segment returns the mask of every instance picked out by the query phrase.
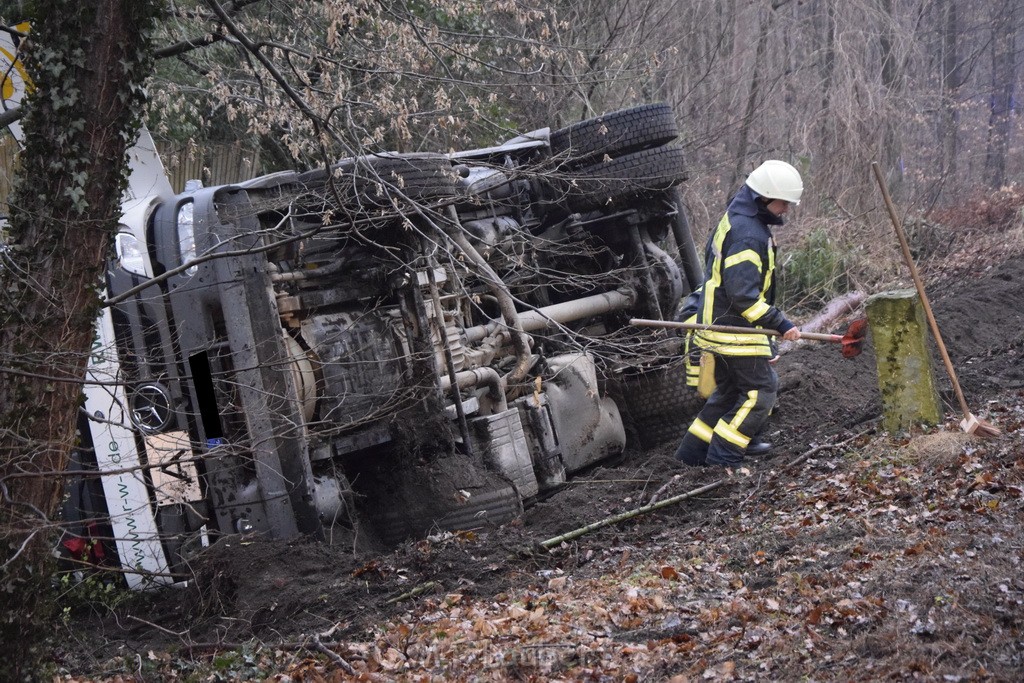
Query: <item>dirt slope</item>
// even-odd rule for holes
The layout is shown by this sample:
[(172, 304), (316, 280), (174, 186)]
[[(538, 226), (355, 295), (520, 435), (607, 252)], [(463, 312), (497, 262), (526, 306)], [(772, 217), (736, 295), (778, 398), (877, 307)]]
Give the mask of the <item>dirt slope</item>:
[[(929, 292), (971, 409), (1007, 432), (998, 440), (965, 437), (956, 427), (959, 410), (939, 363), (935, 364), (951, 424), (941, 431), (892, 436), (875, 433), (880, 408), (870, 345), (860, 358), (845, 361), (832, 346), (806, 344), (786, 354), (780, 363), (780, 404), (768, 433), (779, 446), (774, 457), (733, 473), (681, 467), (670, 456), (676, 444), (628, 452), (621, 462), (597, 469), (527, 510), (522, 519), (502, 527), (411, 542), (389, 553), (352, 553), (358, 537), (334, 545), (225, 542), (217, 545), (196, 566), (199, 579), (190, 589), (120, 606), (77, 613), (68, 621), (60, 663), (66, 672), (104, 680), (127, 674), (158, 681), (193, 674), (202, 680), (341, 680), (346, 663), (364, 680), (796, 680), (1019, 680), (1024, 670), (1022, 557), (1024, 544), (1024, 258), (1015, 258), (970, 278), (954, 279)], [(721, 486), (704, 496), (599, 531), (547, 552), (535, 550), (534, 543), (594, 520), (718, 481)], [(388, 603), (417, 588), (420, 594)]]

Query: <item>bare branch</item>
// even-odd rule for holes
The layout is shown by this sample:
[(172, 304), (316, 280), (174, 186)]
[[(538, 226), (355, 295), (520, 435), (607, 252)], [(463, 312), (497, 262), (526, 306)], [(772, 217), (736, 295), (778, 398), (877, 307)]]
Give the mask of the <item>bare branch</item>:
[(0, 113), (0, 130), (16, 122), (22, 118), (24, 114), (24, 109), (20, 105), (6, 110)]

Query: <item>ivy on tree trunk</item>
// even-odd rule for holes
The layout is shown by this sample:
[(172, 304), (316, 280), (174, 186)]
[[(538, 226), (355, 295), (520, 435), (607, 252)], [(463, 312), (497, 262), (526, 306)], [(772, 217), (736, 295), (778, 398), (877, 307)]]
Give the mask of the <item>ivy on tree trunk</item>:
[(76, 438), (75, 427), (87, 357), (93, 335), (104, 263), (120, 214), (120, 202), (127, 178), (127, 151), (135, 141), (144, 108), (143, 82), (151, 70), (151, 37), (162, 0), (40, 0), (30, 4), (32, 28), (23, 54), (36, 90), (28, 96), (23, 124), (25, 143), (10, 203), (9, 250), (0, 271), (0, 589), (4, 606), (0, 619), (0, 681), (46, 679), (48, 641), (54, 615), (50, 589), (51, 549), (55, 542), (54, 516), (60, 501), (63, 471)]

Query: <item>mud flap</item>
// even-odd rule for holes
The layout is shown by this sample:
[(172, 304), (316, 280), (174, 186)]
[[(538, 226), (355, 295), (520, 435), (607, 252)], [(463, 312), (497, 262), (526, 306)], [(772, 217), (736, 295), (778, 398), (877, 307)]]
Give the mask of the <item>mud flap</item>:
[(626, 441), (622, 419), (615, 401), (600, 396), (594, 361), (588, 354), (563, 354), (549, 359), (547, 367), (552, 376), (544, 385), (557, 438), (562, 451), (562, 460), (567, 472), (572, 473), (607, 457), (621, 453)]

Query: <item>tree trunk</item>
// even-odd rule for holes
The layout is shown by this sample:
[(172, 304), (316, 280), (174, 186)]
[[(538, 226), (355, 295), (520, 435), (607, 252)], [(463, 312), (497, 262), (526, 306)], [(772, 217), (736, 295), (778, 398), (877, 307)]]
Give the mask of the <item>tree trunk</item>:
[(744, 168), (748, 167), (747, 160), (751, 128), (754, 124), (761, 97), (761, 88), (764, 77), (764, 70), (763, 66), (773, 15), (771, 9), (768, 14), (759, 20), (759, 27), (751, 79), (743, 118), (740, 123), (739, 136), (736, 146), (735, 164), (730, 182), (728, 187), (734, 188), (738, 185), (743, 174)]
[(962, 70), (960, 66), (959, 43), (959, 22), (957, 0), (943, 0), (941, 11), (942, 22), (941, 59), (943, 94), (944, 101), (940, 131), (943, 159), (942, 158), (943, 180), (954, 177), (957, 172), (957, 158), (959, 143), (958, 129), (960, 120), (959, 111), (959, 91), (963, 81)]
[(992, 71), (987, 149), (985, 169), (986, 180), (990, 187), (996, 189), (1006, 182), (1006, 159), (1009, 148), (1013, 101), (1015, 94), (1016, 66), (1016, 1), (1006, 1), (998, 4), (992, 20), (992, 39), (991, 43)]
[(127, 150), (135, 138), (144, 106), (142, 83), (150, 69), (151, 33), (160, 0), (40, 0), (34, 4), (27, 67), (36, 87), (26, 103), (25, 144), (11, 204), (10, 252), (0, 272), (0, 480), (0, 591), (5, 597), (0, 620), (0, 681), (46, 678), (47, 637), (53, 633), (50, 576), (53, 517), (60, 501), (62, 473), (75, 439), (75, 421), (99, 301), (98, 296), (105, 258), (119, 219), (121, 194), (126, 182)]
[[(879, 42), (881, 53), (881, 63), (880, 78), (890, 101), (894, 102), (903, 96), (903, 92), (906, 81), (905, 65), (896, 48), (898, 17), (892, 0), (880, 0), (880, 11), (883, 23)], [(886, 116), (881, 125), (880, 156), (894, 195), (898, 195), (903, 184), (903, 170), (902, 147), (896, 124), (891, 116)]]

